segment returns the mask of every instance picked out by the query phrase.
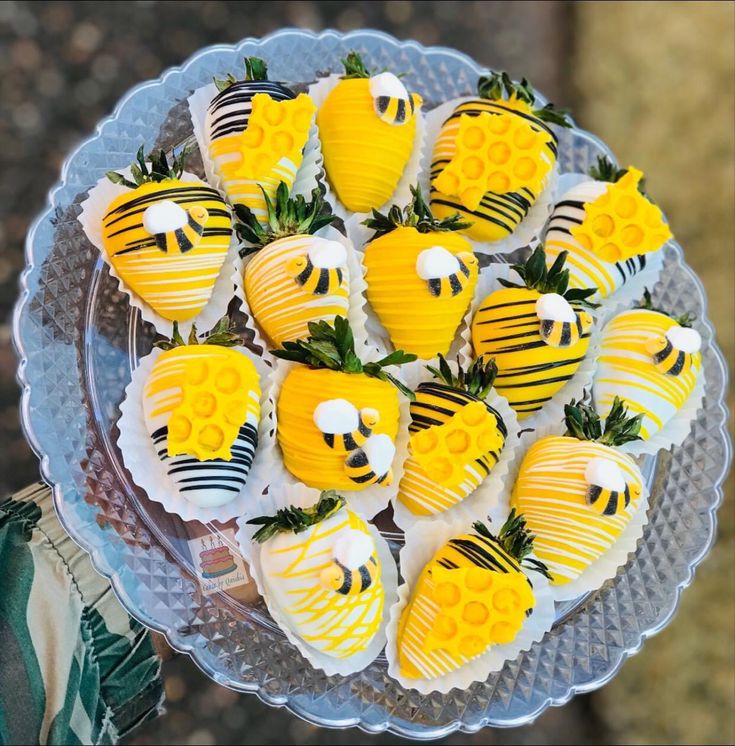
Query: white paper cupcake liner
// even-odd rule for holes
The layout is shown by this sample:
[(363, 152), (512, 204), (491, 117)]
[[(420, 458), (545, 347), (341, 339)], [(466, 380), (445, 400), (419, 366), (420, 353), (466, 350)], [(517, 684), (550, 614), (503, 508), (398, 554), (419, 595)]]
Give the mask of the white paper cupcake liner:
[[(396, 452), (392, 463), (393, 481), (388, 487), (374, 484), (362, 490), (339, 490), (346, 499), (349, 507), (369, 519), (384, 509), (395, 496), (403, 473), (403, 465), (408, 453), (408, 425), (410, 420), (408, 399), (399, 392), (399, 425), (395, 443)], [(267, 444), (264, 440), (263, 446), (273, 454), (274, 468), (278, 470), (277, 478), (274, 471), (274, 481), (278, 483), (291, 484), (301, 484), (300, 480), (290, 473), (284, 465), (282, 452), (277, 440), (277, 403), (284, 380), (292, 368), (300, 364), (282, 360), (278, 360), (270, 376), (268, 386), (271, 398), (262, 414), (269, 416), (270, 428)], [(377, 349), (365, 347), (359, 352), (363, 362), (378, 361), (383, 354)], [(400, 369), (388, 369), (395, 377), (401, 379)], [(275, 497), (278, 507), (284, 507), (277, 494)]]
[[(201, 156), (207, 180), (212, 186), (219, 190), (224, 198), (228, 199), (223, 186), (222, 181), (215, 168), (214, 163), (210, 156), (206, 132), (206, 118), (208, 107), (212, 100), (218, 93), (216, 86), (212, 83), (196, 90), (188, 99), (189, 108), (194, 134)], [(316, 125), (313, 121), (305, 147), (302, 161), (296, 173), (291, 193), (293, 195), (301, 195), (308, 198), (314, 188), (318, 188), (323, 174), (323, 159)]]
[[(162, 350), (155, 348), (151, 353), (141, 359), (125, 391), (125, 398), (120, 406), (121, 416), (118, 425), (120, 433), (117, 443), (134, 483), (144, 490), (150, 500), (160, 503), (167, 512), (175, 514), (186, 521), (196, 520), (205, 523), (211, 521), (225, 522), (233, 518), (243, 516), (250, 517), (261, 514), (263, 492), (268, 488), (274, 468), (272, 451), (262, 445), (267, 435), (267, 429), (262, 412), (258, 430), (259, 441), (247, 480), (240, 493), (232, 501), (217, 507), (200, 507), (182, 497), (175, 483), (166, 472), (165, 464), (158, 457), (156, 448), (146, 426), (143, 405), (145, 385)], [(244, 348), (236, 348), (248, 356), (253, 362), (259, 374), (261, 390), (261, 410), (266, 405), (269, 393), (268, 386), (270, 367), (265, 360), (254, 355)]]
[[(341, 243), (347, 251), (347, 265), (349, 277), (349, 305), (347, 317), (355, 338), (356, 351), (362, 349), (367, 342), (367, 335), (366, 286), (361, 254), (355, 250), (349, 239), (332, 226), (327, 226), (314, 235)], [(246, 296), (244, 284), (244, 269), (255, 254), (242, 257), (238, 254), (232, 265), (233, 269), (231, 279), (235, 286), (235, 295), (239, 299), (242, 312), (248, 316), (247, 326), (254, 332), (256, 343), (267, 350), (273, 347), (251, 310)]]
[[(350, 657), (341, 659), (330, 656), (317, 650), (303, 641), (291, 628), (287, 616), (271, 597), (265, 580), (261, 563), (261, 545), (252, 541), (252, 537), (259, 526), (248, 525), (244, 520), (239, 520), (237, 538), (243, 555), (248, 562), (251, 573), (273, 619), (277, 623), (288, 639), (314, 668), (321, 669), (329, 676), (337, 674), (344, 676), (363, 670), (378, 656), (385, 646), (389, 612), (397, 597), (398, 572), (387, 542), (372, 524), (368, 523), (382, 567), (382, 579), (385, 595), (385, 602), (382, 621), (378, 631), (366, 649)], [(320, 491), (300, 484), (279, 486), (280, 498), (272, 503), (263, 515), (273, 515), (280, 506), (292, 505), (302, 507), (311, 506), (319, 500)], [(349, 505), (348, 509), (359, 512)]]
[[(633, 306), (641, 299), (646, 288), (651, 291), (658, 282), (664, 265), (664, 246), (657, 251), (646, 254), (646, 267), (640, 272), (628, 280), (614, 293), (608, 297), (595, 300), (601, 307), (595, 312), (601, 326), (622, 310)], [(561, 174), (557, 182), (551, 210), (566, 192), (582, 183), (593, 180), (590, 176), (577, 172)]]
[[(584, 594), (597, 590), (607, 581), (615, 577), (621, 567), (627, 564), (630, 554), (634, 553), (648, 521), (649, 492), (644, 480), (641, 496), (629, 521), (614, 544), (573, 581), (561, 586), (549, 585), (553, 600), (559, 602), (573, 600)], [(542, 438), (561, 434), (566, 430), (565, 426), (558, 427), (547, 424), (523, 435), (503, 491), (497, 500), (495, 513), (491, 516), (496, 526), (500, 526), (510, 513), (510, 498), (524, 458), (531, 445)]]
[[(494, 242), (481, 242), (467, 237), (472, 244), (475, 252), (479, 254), (497, 254), (508, 253), (525, 246), (534, 246), (538, 241), (542, 230), (551, 212), (558, 175), (558, 162), (556, 162), (550, 171), (544, 188), (524, 219), (519, 224), (511, 235), (502, 240)], [(462, 97), (442, 104), (426, 114), (426, 141), (421, 168), (421, 188), (429, 202), (431, 162), (434, 146), (443, 125), (458, 105), (475, 97)]]
[[(460, 502), (445, 511), (428, 516), (416, 515), (399, 500), (397, 493), (393, 500), (394, 522), (406, 532), (414, 526), (441, 521), (453, 523), (457, 521), (468, 527), (475, 520), (485, 520), (486, 516), (492, 513), (503, 490), (510, 466), (515, 459), (515, 453), (519, 443), (519, 432), (520, 428), (516, 415), (505, 398), (492, 389), (485, 401), (499, 413), (507, 429), (508, 434), (498, 462), (477, 489)], [(434, 380), (432, 375), (426, 368), (426, 364), (438, 367), (438, 358), (430, 361), (418, 361), (402, 366), (402, 377), (407, 386), (414, 391), (421, 382)], [(456, 364), (452, 361), (448, 361), (452, 369), (456, 372)]]
[(698, 411), (702, 408), (706, 389), (705, 374), (702, 367), (692, 392), (680, 410), (663, 427), (647, 440), (631, 441), (619, 449), (636, 457), (645, 454), (655, 454), (661, 450), (669, 450), (675, 446), (680, 446), (691, 433), (692, 423), (696, 420)]
[[(89, 192), (88, 198), (81, 205), (81, 212), (78, 218), (88, 239), (100, 252), (107, 265), (110, 275), (117, 280), (121, 291), (128, 296), (130, 305), (138, 309), (143, 320), (153, 325), (158, 333), (170, 337), (173, 331), (173, 322), (163, 317), (151, 308), (146, 302), (130, 289), (117, 272), (106, 252), (103, 244), (102, 233), (103, 219), (112, 201), (120, 195), (132, 191), (127, 187), (114, 183), (105, 177), (99, 181)], [(234, 289), (229, 277), (230, 273), (229, 268), (237, 256), (237, 240), (233, 231), (229, 250), (213, 287), (211, 297), (196, 317), (187, 321), (179, 322), (179, 330), (185, 338), (194, 323), (199, 332), (209, 331), (226, 314)], [(183, 172), (180, 179), (186, 182), (203, 182), (200, 178), (190, 172)], [(130, 167), (117, 170), (127, 178), (132, 178)]]
[[(375, 207), (380, 211), (386, 209), (395, 204), (403, 207), (411, 202), (412, 197), (410, 188), (418, 183), (425, 140), (425, 117), (423, 110), (419, 110), (416, 116), (416, 134), (412, 151), (403, 173), (393, 194), (383, 205)], [(334, 73), (318, 80), (309, 86), (308, 92), (319, 111), (328, 95), (341, 79), (339, 74)], [(326, 198), (330, 203), (335, 214), (345, 222), (358, 223), (369, 217), (370, 213), (355, 213), (349, 210), (340, 202), (335, 190), (330, 186)]]
[[(434, 692), (446, 693), (453, 689), (466, 690), (472, 683), (486, 680), (491, 673), (501, 670), (507, 661), (515, 660), (521, 653), (528, 650), (550, 630), (555, 620), (555, 608), (548, 581), (541, 574), (531, 571), (525, 571), (532, 583), (536, 602), (533, 612), (527, 619), (515, 639), (509, 644), (492, 646), (483, 654), (456, 670), (435, 679), (410, 679), (402, 676), (399, 669), (397, 643), (399, 620), (422, 571), (438, 550), (451, 539), (471, 530), (471, 525), (459, 520), (449, 522), (437, 522), (426, 525), (415, 526), (405, 534), (406, 543), (400, 554), (401, 575), (404, 582), (398, 587), (398, 600), (391, 609), (387, 632), (386, 654), (389, 674), (403, 686), (415, 690), (424, 695)], [(500, 525), (490, 526), (491, 530), (500, 529)]]
[[(519, 422), (520, 431), (547, 428), (557, 429), (555, 435), (563, 432), (564, 405), (574, 399), (578, 401), (584, 398), (586, 390), (590, 389), (597, 364), (600, 348), (600, 330), (596, 315), (597, 311), (590, 309), (591, 314), (595, 320), (591, 333), (587, 354), (572, 378), (537, 412)], [(522, 280), (509, 264), (493, 263), (481, 269), (471, 315), (472, 319), (481, 304), (490, 293), (502, 289), (500, 279), (508, 280), (523, 285)]]

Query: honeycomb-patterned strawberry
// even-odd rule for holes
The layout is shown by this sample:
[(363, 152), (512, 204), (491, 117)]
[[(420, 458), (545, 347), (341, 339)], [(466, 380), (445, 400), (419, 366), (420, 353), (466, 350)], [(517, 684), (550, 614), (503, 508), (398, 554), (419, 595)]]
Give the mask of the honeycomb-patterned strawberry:
[(551, 137), (547, 132), (535, 129), (528, 121), (511, 113), (492, 114), (484, 112), (477, 116), (463, 114), (460, 118), (459, 129), (456, 140), (456, 153), (434, 182), (436, 189), (450, 196), (457, 196), (468, 210), (476, 210), (484, 194), (489, 191), (500, 194), (517, 191), (525, 187), (537, 194), (542, 190), (545, 179), (552, 166), (550, 159), (542, 156)]
[(594, 252), (604, 261), (614, 263), (645, 253), (656, 251), (673, 236), (664, 219), (661, 210), (639, 191), (638, 186), (643, 174), (631, 166), (625, 175), (618, 181), (610, 186), (605, 193), (592, 202), (584, 204), (585, 218), (582, 224), (571, 228), (571, 234), (583, 247)]
[(464, 479), (466, 465), (491, 451), (499, 451), (503, 445), (503, 438), (497, 426), (497, 419), (482, 402), (477, 401), (465, 405), (459, 410), (444, 424), (430, 427), (412, 434), (410, 440), (412, 456), (419, 464), (428, 477), (438, 484), (448, 487), (458, 486)]
[(268, 176), (277, 163), (285, 157), (297, 164), (299, 155), (306, 144), (315, 110), (315, 105), (309, 96), (304, 93), (298, 95), (295, 99), (276, 101), (266, 93), (255, 94), (252, 100), (252, 108), (247, 127), (242, 134), (242, 159), (234, 177), (255, 180)]
[(172, 412), (168, 422), (168, 455), (172, 457), (184, 454), (190, 455), (200, 460), (220, 459), (231, 460), (231, 447), (246, 419), (249, 408), (258, 417), (259, 405), (249, 392), (258, 389), (257, 373), (249, 360), (240, 354), (229, 359), (197, 357), (186, 362), (182, 385), (183, 395), (181, 403)]
[(480, 654), (491, 644), (507, 644), (516, 637), (526, 618), (526, 611), (534, 607), (535, 601), (532, 590), (524, 574), (519, 572), (502, 573), (478, 567), (445, 568), (437, 563), (431, 569), (433, 588), (433, 599), (440, 608), (423, 643), (424, 652), (443, 650), (456, 657), (472, 658)]

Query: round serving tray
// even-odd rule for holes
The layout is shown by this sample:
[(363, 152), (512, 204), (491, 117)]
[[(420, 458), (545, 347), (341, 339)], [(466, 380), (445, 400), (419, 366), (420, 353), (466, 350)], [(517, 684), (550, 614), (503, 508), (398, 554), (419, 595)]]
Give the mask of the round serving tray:
[[(650, 519), (635, 555), (600, 591), (558, 608), (557, 624), (540, 642), (485, 681), (462, 691), (421, 696), (389, 678), (383, 655), (360, 674), (328, 677), (307, 664), (272, 621), (250, 587), (205, 595), (192, 567), (189, 540), (216, 529), (230, 542), (226, 527), (184, 523), (166, 513), (132, 484), (116, 445), (120, 401), (138, 359), (149, 351), (154, 334), (128, 305), (95, 248), (87, 240), (76, 218), (88, 191), (106, 171), (129, 164), (141, 143), (169, 150), (192, 136), (186, 99), (194, 89), (239, 66), (244, 55), (264, 56), (274, 79), (306, 82), (335, 69), (348, 50), (359, 49), (369, 66), (405, 71), (408, 87), (421, 93), (428, 108), (472, 91), (481, 68), (464, 55), (448, 49), (424, 47), (371, 31), (343, 34), (285, 30), (261, 40), (247, 39), (238, 45), (207, 47), (182, 66), (132, 90), (64, 164), (60, 183), (49, 194), (49, 209), (37, 219), (26, 240), (27, 263), (14, 319), (14, 338), (20, 360), (18, 375), (22, 388), (21, 419), (28, 439), (40, 458), (43, 477), (52, 485), (59, 518), (73, 538), (90, 553), (95, 567), (109, 579), (122, 603), (141, 622), (164, 633), (173, 647), (188, 653), (207, 674), (223, 685), (257, 694), (265, 703), (285, 707), (315, 724), (337, 727), (357, 726), (371, 732), (386, 730), (415, 739), (437, 738), (456, 730), (475, 731), (486, 725), (513, 726), (528, 723), (550, 705), (561, 705), (576, 693), (600, 687), (614, 676), (624, 660), (672, 619), (681, 592), (712, 544), (722, 482), (732, 456), (726, 428), (726, 368), (707, 319), (704, 290), (673, 241), (665, 249), (665, 269), (653, 295), (658, 303), (679, 313), (694, 312), (703, 338), (707, 396), (685, 443), (643, 463), (651, 488)], [(608, 148), (593, 136), (577, 128), (560, 133), (560, 171), (584, 171)]]

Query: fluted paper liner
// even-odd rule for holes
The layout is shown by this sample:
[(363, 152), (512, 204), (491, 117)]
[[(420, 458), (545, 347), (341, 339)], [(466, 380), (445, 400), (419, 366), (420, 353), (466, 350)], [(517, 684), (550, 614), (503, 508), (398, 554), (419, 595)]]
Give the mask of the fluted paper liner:
[[(416, 115), (416, 133), (412, 151), (403, 173), (393, 194), (383, 205), (375, 207), (380, 211), (396, 204), (402, 207), (410, 203), (412, 198), (410, 187), (415, 185), (418, 181), (423, 155), (424, 144), (426, 140), (425, 131), (426, 127), (423, 109), (419, 109)], [(308, 92), (315, 104), (318, 112), (328, 95), (341, 79), (339, 74), (333, 73), (326, 77), (321, 78), (309, 86)], [(332, 207), (334, 213), (346, 223), (358, 223), (370, 216), (370, 213), (354, 213), (346, 208), (339, 200), (335, 191), (330, 186), (325, 197)], [(328, 177), (324, 180), (328, 184)]]
[[(507, 661), (515, 660), (521, 653), (527, 651), (550, 630), (555, 620), (555, 608), (548, 581), (539, 573), (522, 568), (532, 582), (536, 605), (513, 642), (503, 645), (492, 645), (486, 652), (457, 669), (438, 678), (430, 679), (409, 679), (400, 674), (397, 644), (399, 620), (422, 571), (437, 551), (451, 539), (464, 533), (472, 532), (471, 524), (461, 520), (448, 521), (413, 526), (405, 535), (405, 544), (400, 553), (399, 561), (403, 582), (398, 589), (398, 599), (391, 609), (387, 630), (386, 654), (389, 674), (403, 686), (415, 690), (424, 695), (434, 692), (446, 693), (454, 688), (465, 690), (475, 682), (486, 681), (491, 673), (501, 670)], [(501, 524), (493, 523), (488, 526), (492, 532), (499, 531)], [(475, 519), (485, 520), (484, 515)]]
[[(659, 279), (663, 269), (665, 244), (657, 251), (646, 254), (646, 267), (627, 281), (611, 295), (605, 298), (591, 299), (595, 302), (600, 304), (600, 308), (596, 310), (596, 316), (604, 326), (607, 320), (621, 311), (632, 306), (643, 297), (643, 292), (647, 287), (651, 292)], [(560, 175), (556, 185), (555, 192), (550, 214), (563, 195), (572, 188), (588, 181), (594, 181), (589, 175), (574, 172)]]
[[(393, 481), (388, 487), (374, 484), (362, 490), (339, 490), (346, 499), (349, 508), (370, 519), (384, 509), (396, 495), (399, 482), (403, 475), (403, 464), (408, 453), (408, 425), (410, 420), (408, 399), (397, 391), (399, 399), (399, 424), (395, 444), (396, 452), (392, 463)], [(267, 441), (263, 440), (263, 445), (272, 455), (275, 482), (291, 485), (303, 483), (288, 471), (284, 464), (282, 452), (277, 439), (277, 403), (283, 382), (292, 368), (301, 364), (279, 359), (270, 375), (268, 383), (269, 395), (261, 416), (269, 422)], [(377, 361), (383, 356), (376, 348), (355, 348), (363, 362)], [(394, 367), (388, 369), (395, 377), (401, 379), (400, 370)], [(274, 498), (278, 507), (286, 507), (276, 494)]]
[[(474, 521), (487, 515), (494, 509), (505, 484), (511, 464), (514, 463), (516, 450), (519, 445), (519, 432), (521, 427), (514, 412), (505, 398), (497, 393), (493, 387), (485, 401), (499, 413), (508, 431), (507, 437), (499, 459), (488, 475), (477, 488), (460, 502), (446, 510), (429, 516), (417, 515), (401, 502), (397, 493), (393, 500), (394, 522), (406, 532), (416, 525), (420, 526), (438, 521), (449, 522), (459, 521), (468, 526)], [(426, 364), (438, 368), (438, 358), (430, 361), (415, 361), (402, 367), (403, 380), (410, 389), (415, 390), (421, 382), (435, 380), (430, 372), (426, 369)], [(457, 364), (450, 360), (449, 365), (455, 373)]]
[[(354, 335), (356, 350), (362, 349), (367, 341), (366, 286), (361, 254), (356, 252), (350, 240), (332, 226), (327, 226), (314, 235), (330, 240), (337, 241), (345, 247), (347, 254), (347, 266), (349, 277), (348, 319)], [(254, 333), (256, 342), (266, 350), (275, 345), (268, 341), (265, 333), (252, 312), (245, 293), (244, 278), (245, 268), (254, 255), (240, 257), (238, 253), (233, 265), (232, 280), (235, 286), (235, 294), (241, 304), (241, 310), (248, 316), (247, 325)]]
[[(173, 322), (160, 315), (139, 296), (130, 289), (118, 273), (106, 253), (102, 237), (103, 219), (110, 205), (115, 198), (132, 190), (122, 185), (113, 183), (104, 176), (89, 192), (88, 198), (81, 203), (81, 212), (78, 218), (88, 239), (100, 252), (108, 268), (109, 273), (118, 283), (121, 291), (128, 296), (130, 305), (138, 309), (143, 320), (153, 325), (158, 333), (170, 337), (173, 332)], [(187, 336), (194, 323), (199, 332), (209, 331), (227, 313), (228, 305), (234, 294), (234, 288), (231, 282), (230, 268), (237, 255), (237, 241), (233, 230), (230, 246), (212, 290), (210, 299), (193, 319), (179, 322), (179, 329), (183, 336)], [(179, 180), (186, 182), (203, 182), (196, 174), (184, 171)], [(129, 166), (117, 171), (128, 179), (133, 176)]]
[[(204, 167), (206, 178), (210, 185), (216, 188), (229, 203), (229, 199), (209, 153), (206, 135), (206, 116), (209, 105), (218, 92), (213, 82), (198, 89), (189, 97), (188, 102), (194, 135), (199, 149)], [(319, 187), (319, 183), (323, 173), (323, 159), (316, 124), (312, 122), (307, 142), (304, 148), (303, 159), (296, 173), (291, 191), (293, 195), (302, 195), (308, 198), (311, 194), (312, 190)]]
[[(584, 594), (597, 590), (608, 580), (616, 576), (619, 569), (627, 563), (630, 555), (636, 551), (638, 543), (648, 522), (649, 492), (644, 478), (640, 499), (627, 524), (613, 545), (574, 580), (562, 586), (549, 585), (553, 600), (559, 602), (573, 600)], [(491, 516), (495, 522), (505, 520), (510, 511), (510, 498), (524, 458), (531, 445), (542, 438), (552, 436), (557, 436), (565, 431), (565, 427), (558, 427), (547, 424), (521, 436), (521, 446), (517, 449), (516, 458), (512, 465), (503, 491), (499, 496), (494, 512)]]
[(240, 516), (252, 517), (261, 514), (261, 501), (263, 492), (268, 488), (273, 470), (272, 455), (263, 445), (267, 427), (262, 411), (268, 399), (268, 376), (270, 368), (267, 362), (244, 348), (238, 347), (254, 364), (258, 372), (261, 389), (261, 417), (258, 429), (258, 443), (246, 483), (236, 497), (226, 504), (216, 507), (200, 507), (182, 497), (175, 483), (166, 472), (166, 464), (159, 459), (156, 448), (146, 426), (143, 406), (145, 386), (157, 359), (163, 351), (157, 348), (140, 360), (125, 391), (125, 398), (120, 406), (121, 414), (118, 426), (120, 432), (117, 443), (122, 454), (123, 462), (130, 473), (134, 483), (144, 490), (150, 500), (160, 503), (167, 512), (175, 514), (186, 521), (196, 520), (205, 523), (211, 521), (225, 522)]
[[(557, 160), (549, 172), (545, 186), (525, 217), (518, 225), (511, 235), (499, 241), (491, 242), (483, 242), (467, 237), (472, 244), (475, 252), (479, 254), (495, 254), (508, 253), (525, 246), (534, 246), (538, 241), (552, 208), (559, 168)], [(431, 163), (434, 145), (443, 125), (459, 104), (477, 97), (462, 97), (442, 104), (426, 114), (426, 144), (424, 148), (421, 170), (421, 187), (429, 203)]]
[[(585, 391), (591, 387), (600, 350), (600, 332), (597, 309), (588, 309), (594, 320), (586, 355), (573, 376), (550, 400), (543, 405), (542, 409), (519, 422), (521, 430), (537, 429), (547, 427), (556, 428), (556, 434), (563, 432), (564, 405), (574, 399), (578, 401), (584, 397)], [(481, 270), (471, 313), (472, 319), (486, 297), (494, 291), (502, 289), (499, 279), (509, 280), (523, 286), (522, 278), (512, 269), (510, 264), (492, 263)], [(462, 330), (462, 336), (467, 335), (467, 339), (471, 341), (471, 329)]]
[[(387, 542), (373, 525), (366, 521), (375, 545), (381, 564), (385, 600), (382, 621), (378, 631), (366, 649), (347, 658), (340, 659), (321, 652), (304, 642), (291, 628), (287, 616), (271, 597), (264, 576), (260, 559), (261, 545), (252, 541), (252, 536), (259, 527), (247, 524), (245, 520), (239, 520), (237, 538), (243, 555), (247, 561), (252, 575), (273, 619), (277, 623), (288, 639), (314, 668), (321, 669), (329, 676), (337, 674), (344, 676), (363, 670), (379, 655), (385, 646), (389, 612), (397, 597), (398, 571)], [(303, 507), (314, 505), (319, 499), (321, 492), (299, 483), (288, 485), (278, 485), (279, 500), (264, 500), (265, 509), (263, 515), (273, 515), (281, 507), (293, 505)], [(358, 513), (349, 503), (346, 508)]]

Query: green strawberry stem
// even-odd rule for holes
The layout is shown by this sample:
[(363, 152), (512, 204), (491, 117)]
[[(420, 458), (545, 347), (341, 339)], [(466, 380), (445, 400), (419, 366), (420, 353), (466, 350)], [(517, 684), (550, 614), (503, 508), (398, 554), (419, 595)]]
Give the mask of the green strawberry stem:
[(629, 442), (641, 439), (639, 433), (643, 417), (643, 413), (630, 417), (622, 399), (616, 396), (610, 411), (605, 421), (603, 430), (600, 417), (593, 407), (581, 403), (577, 403), (573, 400), (565, 406), (565, 420), (567, 427), (566, 435), (582, 440), (597, 442), (608, 446), (617, 447)]
[(545, 564), (528, 556), (532, 552), (535, 537), (526, 526), (525, 516), (521, 514), (516, 514), (516, 509), (512, 508), (507, 519), (496, 536), (492, 534), (486, 525), (480, 521), (473, 522), (473, 528), (478, 534), (499, 544), (506, 553), (516, 560), (519, 564), (539, 573), (551, 580), (551, 576)]
[[(619, 181), (624, 175), (628, 173), (628, 169), (623, 169), (619, 168), (605, 156), (597, 156), (597, 164), (589, 169), (588, 173), (594, 180), (604, 182), (615, 183)], [(645, 196), (651, 201), (645, 190), (645, 178), (641, 178), (638, 184), (638, 189), (641, 194)]]
[(270, 353), (279, 358), (307, 365), (313, 368), (333, 370), (351, 374), (362, 374), (391, 383), (402, 393), (412, 401), (415, 397), (414, 393), (396, 378), (383, 369), (388, 366), (399, 365), (416, 360), (417, 356), (398, 349), (376, 362), (363, 363), (355, 352), (354, 337), (347, 319), (337, 315), (333, 325), (324, 320), (308, 323), (309, 335), (306, 339), (283, 342), (283, 349), (274, 350)]
[[(506, 72), (495, 72), (488, 75), (481, 76), (478, 81), (478, 95), (482, 98), (490, 100), (515, 99), (522, 101), (532, 107), (536, 102), (536, 96), (534, 90), (525, 77), (518, 83), (514, 82)], [(568, 128), (572, 126), (568, 111), (555, 107), (552, 103), (548, 103), (543, 108), (533, 109), (534, 116), (543, 121), (562, 127)]]
[(242, 338), (235, 330), (235, 323), (227, 316), (223, 316), (204, 338), (200, 341), (197, 335), (196, 325), (192, 324), (188, 339), (185, 341), (179, 331), (178, 322), (174, 321), (171, 338), (160, 340), (153, 345), (163, 350), (170, 350), (182, 346), (203, 344), (230, 347), (241, 346), (245, 343)]
[(454, 374), (444, 356), (438, 355), (439, 365), (438, 369), (428, 365), (426, 367), (436, 379), (456, 390), (465, 392), (482, 400), (486, 398), (492, 388), (497, 372), (497, 367), (493, 358), (486, 359), (482, 357), (476, 359), (466, 371), (462, 367), (457, 360), (458, 372)]
[(545, 250), (540, 243), (525, 264), (511, 266), (518, 273), (525, 284), (521, 285), (504, 279), (497, 279), (504, 287), (513, 288), (525, 287), (537, 291), (542, 294), (555, 293), (564, 297), (568, 302), (596, 309), (599, 305), (586, 300), (598, 290), (595, 288), (578, 288), (568, 289), (569, 277), (569, 270), (563, 268), (569, 252), (564, 251), (559, 254), (551, 267), (547, 269)]
[[(244, 61), (246, 72), (243, 81), (268, 81), (267, 65), (263, 59), (256, 57), (245, 57)], [(213, 82), (220, 93), (238, 82), (238, 81), (232, 73), (228, 73), (224, 79), (213, 78)]]
[(291, 532), (298, 534), (330, 517), (339, 511), (346, 503), (345, 498), (331, 490), (322, 492), (319, 500), (315, 505), (308, 508), (301, 508), (291, 505), (290, 507), (278, 510), (274, 516), (262, 516), (247, 520), (248, 524), (261, 526), (252, 537), (254, 542), (263, 543), (278, 533), (283, 532)]
[(361, 56), (359, 53), (353, 50), (348, 53), (347, 57), (341, 60), (345, 70), (345, 74), (340, 77), (343, 79), (349, 79), (370, 78), (372, 74), (365, 66)]
[(456, 231), (460, 231), (472, 226), (471, 222), (463, 221), (458, 213), (440, 220), (434, 217), (418, 186), (411, 186), (411, 192), (413, 196), (411, 202), (402, 209), (397, 205), (393, 205), (385, 215), (374, 208), (371, 217), (366, 219), (363, 224), (375, 232), (370, 241), (374, 240), (400, 227), (413, 227), (421, 233)]
[(683, 327), (691, 327), (697, 316), (689, 311), (679, 316), (674, 316), (670, 313), (653, 305), (652, 297), (648, 288), (644, 288), (643, 299), (639, 302), (637, 307), (644, 310), (648, 310), (656, 312), (671, 318), (678, 324)]
[(311, 201), (307, 202), (303, 195), (289, 196), (289, 189), (286, 183), (280, 182), (276, 190), (275, 199), (271, 200), (265, 190), (261, 187), (266, 205), (266, 217), (264, 226), (249, 208), (241, 204), (235, 205), (234, 210), (238, 221), (233, 225), (239, 237), (248, 244), (240, 249), (241, 257), (256, 252), (276, 240), (284, 237), (303, 234), (313, 234), (334, 221), (337, 217), (331, 213), (318, 188), (312, 190)]
[(144, 152), (145, 145), (141, 145), (136, 155), (136, 162), (131, 164), (132, 181), (115, 171), (108, 171), (105, 176), (112, 182), (134, 189), (146, 183), (180, 179), (184, 169), (185, 161), (191, 150), (187, 145), (177, 155), (172, 152), (172, 161), (170, 165), (165, 152), (161, 149), (152, 151), (145, 157)]

